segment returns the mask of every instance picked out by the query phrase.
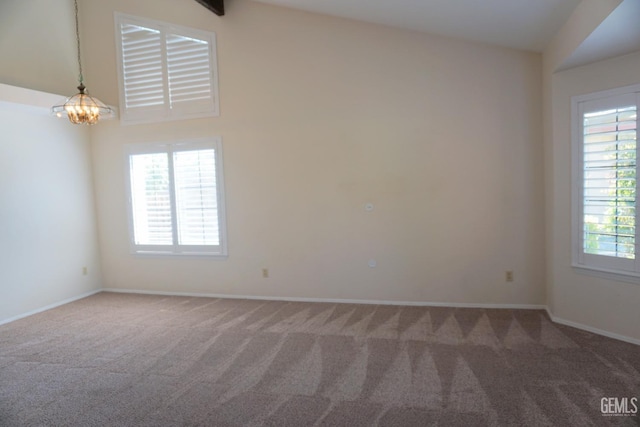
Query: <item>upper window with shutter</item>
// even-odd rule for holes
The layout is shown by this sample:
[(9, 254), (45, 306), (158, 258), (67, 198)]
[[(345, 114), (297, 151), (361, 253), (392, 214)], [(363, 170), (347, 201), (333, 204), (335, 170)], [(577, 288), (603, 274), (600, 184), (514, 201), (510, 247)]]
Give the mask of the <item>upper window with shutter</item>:
[(626, 88), (577, 97), (573, 99), (574, 123), (574, 172), (573, 224), (574, 266), (640, 277), (640, 262), (637, 249), (640, 242), (637, 205), (638, 111), (640, 100), (640, 86)]
[(167, 144), (135, 144), (127, 147), (130, 233), (132, 251), (137, 254), (214, 255), (226, 255), (226, 242), (221, 142), (217, 139), (192, 141)]
[(116, 43), (118, 51), (121, 120), (125, 123), (139, 123), (214, 116), (219, 116), (217, 77), (216, 42), (215, 33), (202, 31), (116, 13)]

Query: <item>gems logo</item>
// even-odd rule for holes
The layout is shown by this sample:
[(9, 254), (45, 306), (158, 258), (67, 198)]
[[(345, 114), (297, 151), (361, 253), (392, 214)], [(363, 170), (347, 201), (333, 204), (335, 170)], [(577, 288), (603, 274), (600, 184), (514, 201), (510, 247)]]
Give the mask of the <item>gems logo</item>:
[(630, 398), (626, 397), (621, 398), (613, 397), (603, 397), (601, 400), (601, 412), (603, 416), (636, 416), (638, 413), (638, 397), (633, 397)]

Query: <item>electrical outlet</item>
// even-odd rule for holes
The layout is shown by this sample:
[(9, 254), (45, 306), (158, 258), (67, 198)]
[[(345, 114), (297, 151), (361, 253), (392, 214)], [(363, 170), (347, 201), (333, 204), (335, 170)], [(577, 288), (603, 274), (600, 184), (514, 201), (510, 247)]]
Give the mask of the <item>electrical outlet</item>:
[(511, 270), (505, 272), (505, 278), (506, 282), (513, 282), (514, 280), (514, 278), (513, 271), (509, 271)]
[(267, 268), (263, 268), (262, 271), (262, 277), (265, 278), (269, 278), (269, 270)]
[(88, 269), (86, 266), (82, 268), (82, 274), (86, 276), (88, 273)]

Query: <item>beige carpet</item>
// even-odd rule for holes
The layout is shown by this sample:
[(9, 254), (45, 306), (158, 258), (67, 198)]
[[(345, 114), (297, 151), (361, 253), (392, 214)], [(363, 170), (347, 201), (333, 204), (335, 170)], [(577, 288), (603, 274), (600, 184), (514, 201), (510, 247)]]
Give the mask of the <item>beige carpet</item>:
[(544, 311), (437, 308), (213, 299), (103, 293), (0, 327), (0, 425), (5, 426), (371, 426), (609, 426), (640, 426), (640, 416), (602, 416), (600, 402), (603, 397), (640, 397), (640, 347), (552, 323)]

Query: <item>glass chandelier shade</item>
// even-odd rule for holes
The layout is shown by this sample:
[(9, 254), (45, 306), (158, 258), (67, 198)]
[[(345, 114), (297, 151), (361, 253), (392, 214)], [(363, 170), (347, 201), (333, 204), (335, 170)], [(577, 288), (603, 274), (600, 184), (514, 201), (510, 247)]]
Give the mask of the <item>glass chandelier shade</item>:
[(67, 117), (72, 124), (81, 124), (92, 125), (96, 123), (101, 119), (110, 118), (115, 115), (114, 109), (106, 105), (96, 98), (89, 95), (83, 83), (82, 68), (80, 53), (80, 44), (78, 14), (78, 5), (77, 0), (74, 0), (75, 10), (75, 22), (77, 49), (77, 56), (80, 74), (79, 79), (78, 93), (66, 99), (63, 103), (53, 106), (51, 110), (57, 117)]
[(52, 107), (52, 112), (58, 117), (63, 117), (66, 115), (70, 122), (74, 124), (83, 124), (92, 125), (96, 123), (102, 118), (109, 118), (113, 116), (113, 109), (107, 106), (99, 100), (89, 95), (85, 90), (85, 86), (81, 83), (78, 87), (79, 93), (70, 97), (62, 104)]

